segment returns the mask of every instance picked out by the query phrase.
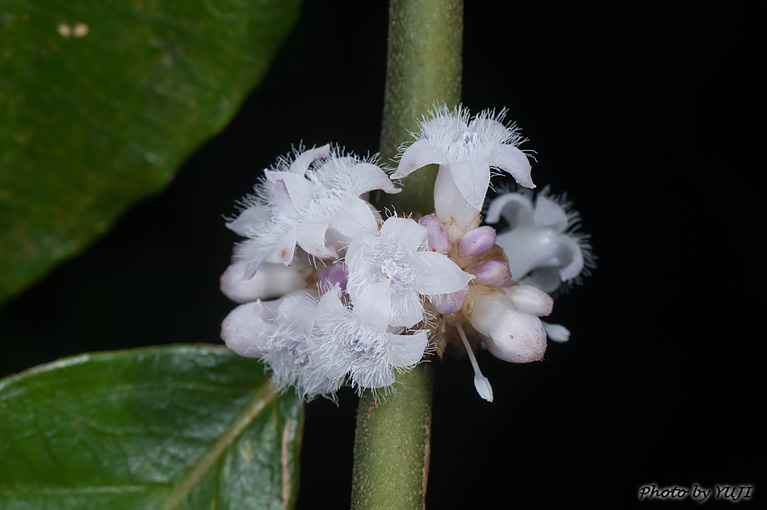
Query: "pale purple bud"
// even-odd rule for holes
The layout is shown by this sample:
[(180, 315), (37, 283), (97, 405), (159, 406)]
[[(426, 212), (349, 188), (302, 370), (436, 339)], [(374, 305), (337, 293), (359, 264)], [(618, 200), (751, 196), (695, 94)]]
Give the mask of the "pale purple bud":
[(488, 286), (497, 287), (506, 285), (511, 279), (511, 272), (508, 263), (502, 260), (489, 260), (474, 268), (472, 272), (477, 278), (477, 282)]
[(469, 287), (468, 284), (465, 288), (456, 292), (447, 294), (432, 295), (428, 297), (430, 302), (435, 308), (438, 313), (443, 314), (451, 314), (460, 310), (462, 306), (463, 302), (469, 291)]
[(320, 290), (323, 294), (338, 284), (342, 292), (346, 292), (346, 290), (348, 275), (345, 264), (332, 264), (321, 269), (319, 273), (318, 280)]
[(221, 337), (230, 349), (241, 356), (254, 358), (263, 356), (268, 340), (274, 329), (272, 322), (277, 312), (277, 308), (281, 300), (264, 302), (258, 301), (240, 305), (230, 312), (222, 323), (221, 332)]
[(496, 232), (494, 228), (489, 226), (482, 226), (468, 232), (458, 241), (458, 255), (464, 257), (479, 255), (484, 253), (491, 249), (495, 244), (496, 238)]
[(433, 251), (444, 254), (448, 254), (451, 248), (449, 241), (449, 236), (447, 230), (442, 222), (432, 213), (421, 218), (418, 223), (427, 228), (427, 241), (429, 248)]
[(553, 299), (546, 293), (530, 285), (517, 285), (506, 289), (506, 293), (513, 303), (518, 308), (523, 312), (533, 314), (540, 317), (549, 315), (552, 311), (553, 307)]

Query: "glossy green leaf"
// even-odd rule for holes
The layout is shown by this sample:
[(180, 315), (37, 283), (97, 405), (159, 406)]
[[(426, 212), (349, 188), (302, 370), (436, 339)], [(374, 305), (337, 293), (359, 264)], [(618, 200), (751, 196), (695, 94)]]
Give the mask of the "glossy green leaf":
[(261, 363), (240, 357), (223, 348), (199, 346), (174, 346), (82, 355), (57, 362), (0, 381), (0, 508), (7, 510), (66, 510), (275, 509), (293, 508), (297, 492), (297, 476), (303, 417), (302, 403), (292, 394), (277, 396), (271, 389)]
[(186, 1), (46, 0), (0, 0), (0, 303), (106, 231), (123, 210), (138, 199), (159, 191), (191, 152), (225, 125), (266, 71), (270, 61), (296, 19), (300, 0), (190, 0)]

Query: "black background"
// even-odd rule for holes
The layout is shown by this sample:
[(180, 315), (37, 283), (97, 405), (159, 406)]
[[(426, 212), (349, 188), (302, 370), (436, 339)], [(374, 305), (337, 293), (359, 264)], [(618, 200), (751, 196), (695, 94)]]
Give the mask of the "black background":
[[(756, 117), (754, 69), (764, 66), (763, 55), (756, 59), (756, 13), (692, 3), (629, 3), (467, 2), (465, 15), (463, 103), (473, 111), (506, 106), (537, 154), (532, 178), (573, 199), (599, 258), (597, 271), (584, 284), (558, 299), (552, 320), (567, 325), (573, 333), (569, 343), (550, 345), (543, 363), (512, 366), (480, 352), (479, 363), (493, 385), (496, 400), (490, 405), (476, 396), (469, 362), (450, 358), (437, 363), (428, 508), (500, 508), (685, 507), (693, 503), (637, 503), (639, 485), (755, 484), (755, 503), (767, 487), (756, 463), (765, 455), (763, 394), (756, 386), (762, 363), (755, 350), (764, 342), (760, 292), (765, 254), (758, 237), (765, 232), (755, 179), (764, 164), (746, 154), (758, 140), (749, 120)], [(334, 140), (359, 153), (376, 151), (381, 118), (387, 13), (384, 2), (306, 2), (298, 24), (260, 88), (251, 95), (231, 125), (191, 156), (166, 191), (132, 208), (106, 236), (0, 310), (1, 376), (80, 352), (182, 342), (218, 343), (219, 323), (234, 305), (218, 292), (218, 277), (227, 265), (235, 235), (224, 228), (222, 215), (234, 213), (233, 201), (248, 192), (261, 170), (301, 140), (309, 146)], [(346, 388), (337, 407), (322, 400), (308, 404), (299, 508), (348, 508), (356, 396)]]

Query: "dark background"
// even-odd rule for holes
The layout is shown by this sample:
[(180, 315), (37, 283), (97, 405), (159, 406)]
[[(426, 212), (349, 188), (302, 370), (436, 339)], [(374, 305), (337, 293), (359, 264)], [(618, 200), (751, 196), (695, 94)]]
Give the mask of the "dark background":
[[(755, 72), (765, 61), (754, 56), (758, 33), (755, 13), (688, 2), (557, 4), (545, 2), (466, 2), (463, 101), (472, 110), (507, 107), (537, 153), (533, 180), (573, 199), (599, 259), (596, 271), (584, 284), (558, 299), (552, 319), (573, 331), (569, 343), (550, 345), (543, 363), (512, 366), (481, 352), (478, 361), (494, 387), (496, 401), (489, 405), (475, 394), (469, 362), (449, 359), (437, 363), (428, 508), (572, 508), (694, 505), (636, 502), (639, 485), (756, 484), (754, 507), (767, 486), (757, 463), (765, 455), (763, 393), (756, 388), (760, 360), (755, 349), (766, 341), (758, 310), (765, 253), (758, 240), (765, 230), (753, 180), (765, 165), (746, 156), (757, 139), (749, 121), (755, 115)], [(218, 277), (227, 265), (235, 235), (224, 228), (222, 216), (234, 213), (233, 201), (249, 191), (262, 169), (301, 140), (309, 146), (334, 140), (361, 154), (376, 150), (381, 119), (387, 13), (384, 2), (307, 2), (299, 22), (260, 88), (252, 94), (230, 126), (194, 154), (163, 193), (132, 208), (105, 237), (0, 310), (1, 376), (80, 352), (183, 342), (218, 343), (219, 323), (234, 305), (218, 292)], [(322, 400), (308, 404), (299, 508), (348, 508), (356, 397), (349, 389), (342, 391), (340, 408)]]

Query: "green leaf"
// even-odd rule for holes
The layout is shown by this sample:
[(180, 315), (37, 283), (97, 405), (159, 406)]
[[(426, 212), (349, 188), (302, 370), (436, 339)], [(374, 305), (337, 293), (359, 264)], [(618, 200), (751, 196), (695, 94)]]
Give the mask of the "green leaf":
[(266, 71), (271, 60), (297, 18), (300, 0), (262, 0), (255, 2), (236, 0), (144, 1), (86, 0), (0, 0), (0, 303), (85, 246), (108, 228), (130, 204), (163, 188), (186, 157), (204, 141), (222, 129)]
[(82, 355), (47, 365), (0, 381), (0, 507), (5, 510), (50, 509), (104, 510), (137, 509), (292, 509), (297, 493), (297, 476), (303, 417), (302, 403), (292, 394), (277, 396), (271, 389), (261, 363), (237, 356), (224, 348), (197, 346), (176, 346)]

